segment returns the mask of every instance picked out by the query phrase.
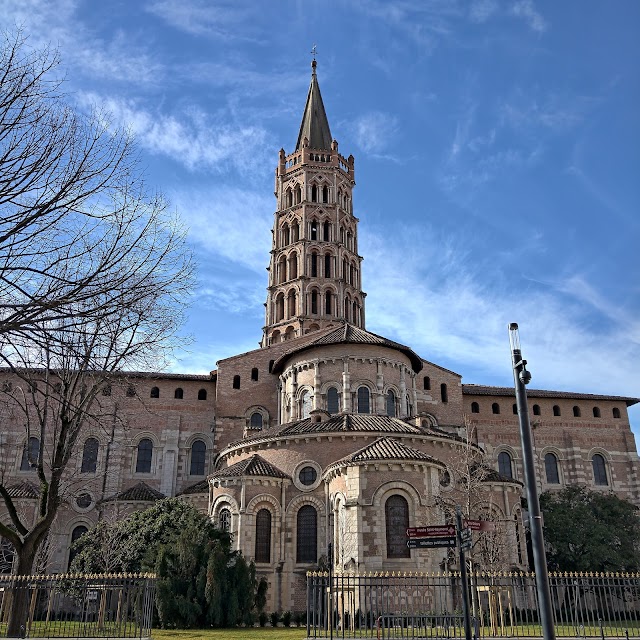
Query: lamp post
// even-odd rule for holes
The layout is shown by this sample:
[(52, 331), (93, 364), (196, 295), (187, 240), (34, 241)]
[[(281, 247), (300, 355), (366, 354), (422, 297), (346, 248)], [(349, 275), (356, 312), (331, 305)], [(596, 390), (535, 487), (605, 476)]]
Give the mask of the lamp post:
[(518, 412), (529, 517), (536, 583), (543, 636), (546, 640), (555, 640), (555, 634), (546, 558), (544, 546), (542, 523), (536, 480), (536, 475), (525, 385), (531, 381), (531, 374), (526, 368), (527, 362), (522, 357), (517, 323), (510, 323), (509, 330), (516, 398)]

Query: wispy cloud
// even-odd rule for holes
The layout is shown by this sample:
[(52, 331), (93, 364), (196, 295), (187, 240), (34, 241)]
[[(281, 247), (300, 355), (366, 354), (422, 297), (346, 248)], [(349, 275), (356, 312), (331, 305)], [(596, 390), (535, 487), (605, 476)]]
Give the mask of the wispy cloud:
[(380, 154), (387, 150), (397, 132), (398, 126), (396, 117), (388, 114), (376, 111), (363, 114), (356, 119), (353, 124), (355, 135), (356, 144), (365, 152), (372, 155)]
[(535, 8), (533, 0), (519, 0), (511, 7), (511, 13), (515, 16), (524, 19), (532, 30), (541, 33), (545, 32), (548, 27), (547, 21), (543, 17)]
[(195, 106), (185, 108), (178, 114), (167, 114), (142, 107), (134, 100), (112, 97), (105, 97), (92, 93), (80, 93), (77, 98), (83, 106), (100, 105), (112, 116), (114, 125), (129, 129), (134, 135), (138, 144), (153, 154), (167, 156), (191, 170), (225, 172), (232, 166), (245, 171), (267, 166), (269, 144), (267, 131), (259, 126), (235, 125), (221, 118), (217, 120)]
[(177, 208), (190, 230), (190, 238), (211, 256), (221, 257), (256, 273), (264, 274), (271, 246), (271, 228), (273, 221), (272, 217), (275, 204), (273, 198), (264, 195), (266, 189), (253, 192), (223, 186), (210, 188), (175, 190), (168, 193), (171, 201)]
[[(424, 357), (466, 374), (466, 381), (474, 383), (473, 372), (482, 377), (477, 382), (493, 379), (508, 385), (511, 376), (506, 326), (509, 322), (518, 321), (535, 380), (532, 386), (598, 393), (637, 394), (640, 377), (628, 374), (637, 370), (636, 363), (640, 357), (640, 344), (637, 339), (637, 321), (632, 326), (635, 338), (630, 342), (628, 319), (625, 312), (608, 313), (610, 322), (595, 331), (587, 319), (615, 305), (591, 284), (579, 277), (567, 280), (565, 292), (554, 285), (544, 286), (523, 280), (509, 283), (501, 276), (500, 265), (472, 264), (461, 239), (440, 237), (435, 229), (419, 229), (420, 236), (431, 236), (434, 249), (416, 253), (411, 249), (418, 230), (408, 228), (398, 236), (393, 248), (381, 237), (368, 234), (361, 235), (361, 249), (372, 264), (385, 264), (385, 268), (376, 270), (375, 278), (366, 279), (368, 328), (411, 345)], [(598, 372), (597, 377), (576, 375), (576, 360), (579, 356), (580, 370)]]
[(259, 41), (257, 25), (259, 21), (255, 17), (255, 12), (260, 10), (257, 5), (234, 2), (220, 2), (212, 3), (205, 0), (155, 0), (146, 5), (146, 10), (165, 21), (169, 25), (192, 35), (210, 37), (230, 41)]
[[(39, 48), (51, 45), (61, 51), (64, 67), (75, 67), (88, 76), (126, 82), (134, 82), (138, 85), (161, 83), (165, 77), (164, 68), (148, 49), (144, 39), (127, 37), (122, 30), (116, 30), (109, 39), (97, 36), (90, 24), (82, 21), (78, 15), (79, 2), (75, 0), (63, 0), (52, 2), (45, 0), (3, 0), (3, 22), (8, 29), (17, 25), (23, 28), (31, 46)], [(7, 24), (7, 18), (11, 19), (12, 23)]]
[(489, 18), (497, 12), (499, 7), (497, 0), (475, 0), (471, 5), (469, 12), (469, 17), (473, 22), (482, 23), (486, 22)]

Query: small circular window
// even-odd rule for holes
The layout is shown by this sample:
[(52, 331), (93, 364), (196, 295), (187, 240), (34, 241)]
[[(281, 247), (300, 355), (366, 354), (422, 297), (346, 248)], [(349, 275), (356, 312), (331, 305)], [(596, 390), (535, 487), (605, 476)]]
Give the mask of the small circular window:
[(299, 480), (303, 485), (308, 486), (314, 484), (317, 478), (317, 473), (316, 469), (310, 466), (307, 466), (300, 470), (299, 476)]
[(77, 497), (76, 502), (77, 506), (82, 509), (86, 509), (90, 507), (93, 501), (91, 497), (88, 493), (84, 493)]

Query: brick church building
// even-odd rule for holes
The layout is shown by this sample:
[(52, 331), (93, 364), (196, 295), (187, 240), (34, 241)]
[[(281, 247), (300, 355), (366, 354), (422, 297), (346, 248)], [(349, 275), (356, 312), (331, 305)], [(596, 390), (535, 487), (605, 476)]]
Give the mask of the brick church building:
[[(355, 160), (341, 155), (330, 131), (313, 61), (310, 87), (295, 148), (279, 154), (275, 177), (276, 197), (265, 321), (260, 349), (219, 361), (210, 375), (129, 373), (124, 384), (114, 384), (105, 400), (120, 418), (84, 434), (71, 472), (75, 481), (53, 528), (50, 570), (67, 570), (70, 543), (102, 517), (117, 517), (148, 506), (164, 496), (179, 496), (207, 512), (217, 525), (232, 532), (235, 545), (269, 581), (269, 610), (304, 610), (306, 571), (326, 564), (330, 544), (335, 570), (438, 571), (454, 565), (448, 549), (408, 549), (406, 527), (445, 523), (452, 504), (467, 501), (470, 516), (495, 521), (477, 560), (498, 568), (526, 567), (525, 523), (522, 510), (523, 472), (514, 389), (462, 383), (462, 376), (420, 357), (411, 348), (365, 330), (365, 301), (358, 248), (358, 219), (354, 214)], [(614, 493), (640, 506), (640, 464), (626, 409), (636, 398), (528, 389), (540, 491), (576, 484)], [(38, 490), (25, 451), (41, 446), (36, 438), (29, 441), (10, 406), (3, 404), (0, 462), (9, 491), (23, 511), (34, 508)], [(490, 553), (491, 537), (500, 554)]]

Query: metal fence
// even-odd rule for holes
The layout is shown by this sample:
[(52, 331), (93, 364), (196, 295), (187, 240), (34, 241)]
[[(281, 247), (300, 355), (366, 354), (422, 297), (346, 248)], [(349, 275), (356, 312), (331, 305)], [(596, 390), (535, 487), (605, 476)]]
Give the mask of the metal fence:
[(0, 576), (0, 637), (77, 638), (149, 638), (151, 629), (156, 581), (154, 574), (64, 574), (45, 576)]
[[(337, 574), (315, 572), (307, 574), (307, 634), (309, 638), (465, 638), (462, 614), (462, 583), (460, 574), (455, 572), (442, 574), (403, 573)], [(560, 637), (607, 637), (640, 638), (640, 574), (557, 573), (549, 575), (556, 635)], [(542, 630), (539, 619), (535, 575), (522, 573), (480, 574), (470, 575), (469, 594), (472, 618), (472, 633), (474, 637), (542, 637)]]

